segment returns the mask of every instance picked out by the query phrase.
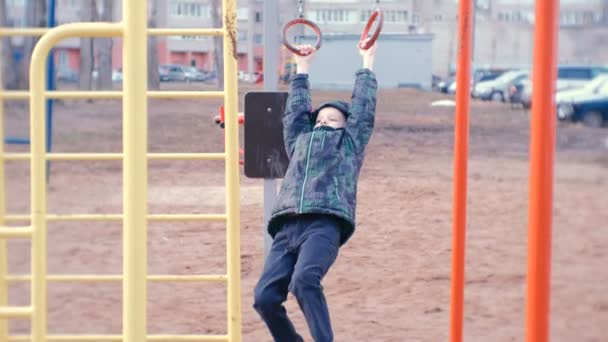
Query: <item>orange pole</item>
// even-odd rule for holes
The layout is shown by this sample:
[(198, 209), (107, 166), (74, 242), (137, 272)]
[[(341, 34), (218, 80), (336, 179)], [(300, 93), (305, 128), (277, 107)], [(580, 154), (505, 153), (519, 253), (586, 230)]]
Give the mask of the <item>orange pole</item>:
[(472, 28), (472, 0), (460, 0), (459, 7), (459, 49), (457, 73), (456, 109), (455, 122), (453, 204), (453, 233), (452, 256), (451, 299), (450, 334), (450, 342), (462, 342), (464, 291), (465, 279), (464, 275), (465, 255), (467, 180), (468, 145), (469, 137), (470, 82), (471, 72)]
[(545, 342), (549, 340), (550, 271), (551, 257), (553, 174), (555, 135), (555, 106), (554, 99), (556, 72), (557, 38), (557, 15), (559, 8), (559, 0), (536, 0), (536, 24), (534, 42), (535, 46), (532, 82), (534, 86), (531, 120), (530, 155), (528, 227), (528, 260), (527, 281), (526, 342)]

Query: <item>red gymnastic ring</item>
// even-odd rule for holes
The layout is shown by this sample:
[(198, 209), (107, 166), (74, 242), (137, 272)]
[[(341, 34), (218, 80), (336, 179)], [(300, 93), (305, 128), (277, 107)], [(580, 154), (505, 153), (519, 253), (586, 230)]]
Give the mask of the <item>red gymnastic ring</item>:
[[(379, 36), (382, 29), (384, 16), (382, 10), (376, 9), (370, 17), (363, 31), (360, 39), (359, 46), (361, 49), (366, 50), (372, 47)], [(375, 20), (377, 19), (378, 23), (375, 31), (370, 40), (366, 44), (362, 44), (368, 36), (370, 30)]]
[(315, 32), (317, 36), (317, 42), (316, 40), (315, 50), (319, 50), (321, 46), (322, 36), (321, 30), (316, 24), (309, 20), (302, 18), (298, 18), (292, 20), (285, 25), (282, 32), (283, 36), (283, 43), (287, 49), (300, 56), (306, 56), (308, 53), (304, 53), (297, 48), (290, 44), (287, 39), (287, 33), (288, 29), (297, 24), (302, 24), (311, 27)]

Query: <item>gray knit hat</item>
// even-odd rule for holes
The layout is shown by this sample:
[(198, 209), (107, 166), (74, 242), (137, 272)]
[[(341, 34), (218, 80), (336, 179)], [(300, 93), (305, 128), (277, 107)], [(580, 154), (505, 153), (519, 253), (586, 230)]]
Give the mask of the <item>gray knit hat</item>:
[(312, 112), (311, 117), (312, 122), (315, 122), (317, 117), (320, 110), (327, 107), (332, 107), (337, 109), (346, 117), (344, 118), (348, 118), (349, 114), (349, 105), (347, 102), (339, 100), (335, 100), (337, 101), (331, 101), (325, 102), (323, 103), (319, 106)]

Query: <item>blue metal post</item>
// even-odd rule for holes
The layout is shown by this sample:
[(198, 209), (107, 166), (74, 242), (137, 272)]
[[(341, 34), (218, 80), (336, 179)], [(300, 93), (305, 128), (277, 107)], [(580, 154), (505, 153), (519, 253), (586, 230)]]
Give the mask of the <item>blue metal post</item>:
[[(52, 147), (52, 140), (53, 136), (52, 132), (53, 124), (53, 99), (47, 99), (46, 114), (46, 149), (47, 153), (51, 151)], [(52, 49), (47, 60), (47, 90), (55, 90), (54, 65), (54, 49)], [(56, 11), (56, 0), (48, 0), (47, 13), (47, 26), (50, 28), (55, 27), (56, 23), (55, 13)], [(48, 184), (50, 174), (50, 162), (47, 160), (47, 172), (46, 176)]]

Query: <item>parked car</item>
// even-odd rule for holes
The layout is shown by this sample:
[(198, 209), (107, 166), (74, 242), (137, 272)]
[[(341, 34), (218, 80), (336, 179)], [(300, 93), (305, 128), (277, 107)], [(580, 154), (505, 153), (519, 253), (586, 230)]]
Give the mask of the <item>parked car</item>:
[(511, 85), (530, 76), (528, 70), (512, 70), (504, 73), (495, 79), (493, 80), (480, 82), (476, 84), (472, 93), (472, 97), (484, 100), (502, 101), (502, 102), (506, 101)]
[[(480, 82), (493, 80), (497, 78), (504, 73), (504, 71), (496, 70), (477, 70), (474, 74), (470, 81), (471, 93), (472, 93), (476, 84)], [(453, 95), (456, 93), (457, 85), (456, 81), (455, 76), (449, 79), (451, 83), (446, 85), (444, 83), (443, 88), (439, 88), (442, 92)]]
[(74, 83), (79, 81), (79, 76), (77, 72), (69, 68), (63, 68), (58, 70), (57, 71), (56, 76), (58, 81)]
[(184, 67), (185, 73), (185, 80), (189, 82), (201, 82), (205, 80), (205, 76), (203, 72), (200, 70), (194, 67), (186, 67), (185, 69)]
[(574, 122), (581, 122), (587, 126), (594, 127), (601, 127), (608, 123), (608, 95), (601, 95), (593, 94), (569, 103), (562, 103), (558, 108), (558, 117), (562, 120), (568, 120)]
[[(608, 75), (604, 76), (599, 76), (591, 82), (584, 88), (576, 92), (572, 90), (556, 94), (557, 112), (558, 119), (563, 121), (565, 120), (582, 121), (591, 126), (602, 126), (602, 121), (598, 118), (602, 116), (595, 112), (603, 113), (596, 107), (591, 108), (585, 104), (590, 103), (594, 103), (608, 98)], [(579, 114), (577, 117), (577, 108)], [(583, 107), (582, 110), (578, 107)]]
[(118, 70), (113, 70), (112, 73), (112, 81), (118, 83), (122, 82), (123, 81), (123, 77), (122, 70), (120, 67)]
[[(584, 86), (600, 74), (608, 73), (608, 68), (599, 66), (559, 66), (556, 85), (556, 92), (571, 89), (580, 88)], [(524, 84), (521, 96), (521, 102), (525, 108), (530, 108), (532, 103), (532, 81)]]
[(579, 88), (558, 91), (555, 97), (556, 104), (572, 102), (581, 97), (588, 96), (586, 95), (600, 94), (608, 90), (608, 74), (603, 74), (596, 77), (591, 81), (584, 86)]
[(444, 93), (448, 93), (449, 88), (451, 84), (455, 82), (455, 77), (457, 76), (453, 73), (444, 80), (439, 82), (437, 85), (438, 92), (439, 91)]
[(186, 74), (185, 67), (180, 65), (160, 65), (159, 68), (159, 75), (161, 81), (186, 81)]

